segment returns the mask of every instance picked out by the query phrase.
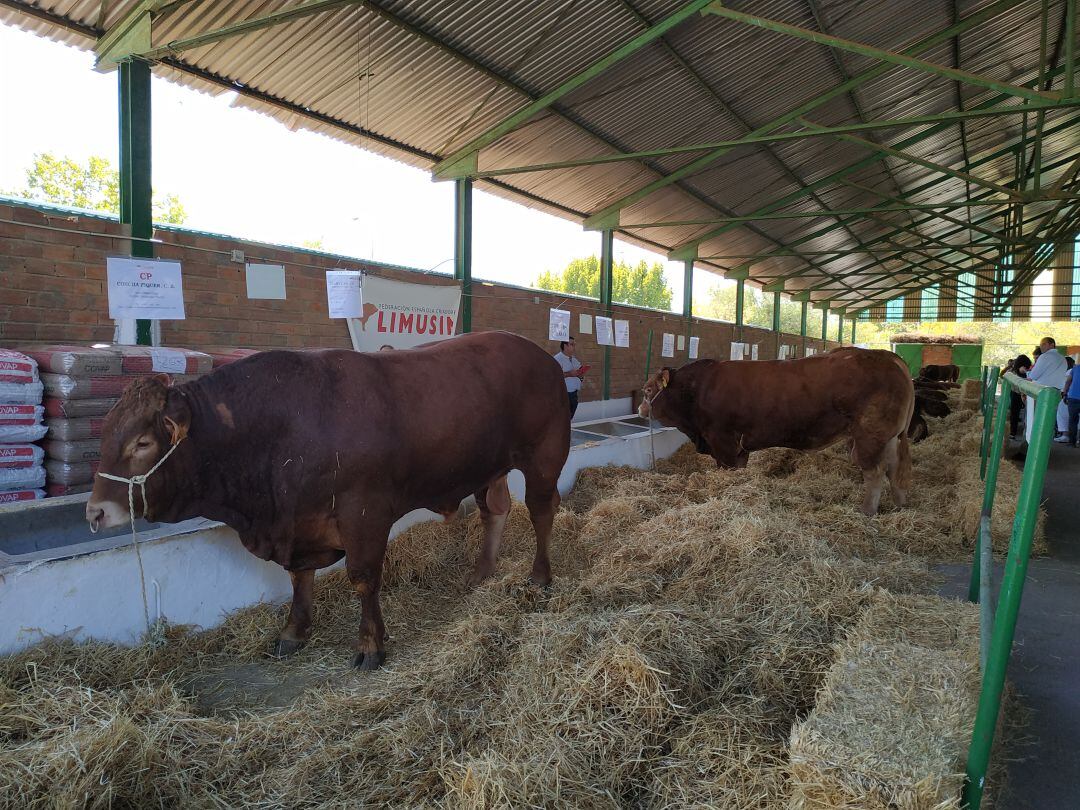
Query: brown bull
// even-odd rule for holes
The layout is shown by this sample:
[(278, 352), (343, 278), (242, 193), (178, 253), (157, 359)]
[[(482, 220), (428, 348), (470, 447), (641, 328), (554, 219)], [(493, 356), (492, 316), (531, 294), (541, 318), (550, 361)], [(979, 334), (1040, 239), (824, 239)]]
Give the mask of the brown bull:
[(800, 360), (755, 362), (699, 360), (678, 369), (664, 368), (647, 382), (639, 414), (682, 430), (701, 452), (711, 454), (719, 467), (744, 468), (752, 451), (776, 446), (807, 450), (822, 448), (846, 437), (850, 444), (852, 461), (862, 470), (865, 484), (862, 511), (869, 516), (877, 513), (885, 476), (889, 479), (894, 502), (900, 507), (906, 503), (912, 468), (907, 433), (914, 406), (913, 386), (906, 365), (892, 352), (846, 348)]
[[(173, 522), (202, 515), (233, 527), (250, 552), (285, 566), (293, 582), (293, 598), (289, 619), (272, 649), (282, 656), (301, 648), (311, 634), (313, 573), (345, 557), (346, 570), (363, 607), (355, 665), (372, 670), (385, 660), (384, 629), (379, 600), (383, 560), (391, 525), (416, 507), (449, 514), (471, 493), (476, 497), (484, 527), (483, 547), (471, 577), (475, 583), (492, 574), (510, 502), (505, 475), (514, 467), (524, 472), (527, 504), (538, 540), (531, 579), (544, 586), (551, 580), (548, 545), (559, 497), (557, 482), (569, 450), (569, 406), (560, 367), (543, 350), (523, 338), (501, 331), (459, 337), (413, 350), (366, 354), (347, 351), (265, 352), (225, 366), (196, 381), (170, 388), (166, 377), (135, 381), (104, 421), (101, 472), (125, 478), (145, 473), (160, 463), (146, 481), (146, 504), (135, 486), (135, 510), (151, 520)], [(123, 525), (129, 517), (127, 484), (98, 477), (85, 512), (93, 528)]]

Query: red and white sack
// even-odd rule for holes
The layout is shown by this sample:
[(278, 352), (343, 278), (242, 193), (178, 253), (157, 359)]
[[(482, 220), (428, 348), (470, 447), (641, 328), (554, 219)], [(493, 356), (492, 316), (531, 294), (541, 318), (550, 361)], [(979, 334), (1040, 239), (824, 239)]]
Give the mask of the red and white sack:
[(78, 419), (90, 417), (104, 417), (118, 401), (118, 398), (98, 398), (75, 400), (54, 397), (44, 399), (43, 406), (46, 417), (61, 419)]
[(198, 375), (205, 374), (212, 370), (214, 363), (213, 358), (208, 354), (190, 349), (137, 346), (114, 346), (113, 350), (121, 355), (123, 372), (127, 374), (146, 374), (163, 372), (173, 375), (193, 374)]
[(47, 429), (41, 422), (44, 408), (40, 405), (22, 405), (0, 404), (0, 444), (17, 444), (34, 442), (44, 437)]
[(47, 440), (42, 443), (47, 457), (67, 462), (90, 461), (98, 461), (101, 456), (101, 444), (100, 439), (82, 439), (84, 440), (69, 441)]
[(0, 469), (23, 469), (43, 464), (44, 452), (41, 447), (33, 444), (10, 444), (8, 445), (0, 445)]
[(50, 345), (37, 347), (25, 347), (21, 350), (36, 361), (41, 372), (45, 372), (85, 377), (96, 376), (116, 376), (122, 373), (122, 357), (110, 348), (96, 348), (65, 345)]
[(38, 382), (38, 365), (34, 359), (20, 352), (6, 349), (0, 349), (0, 382), (26, 385)]
[(43, 393), (43, 385), (39, 380), (31, 383), (22, 383), (0, 382), (0, 403), (9, 404), (24, 404), (34, 405), (42, 403)]
[(55, 418), (46, 418), (45, 423), (48, 430), (46, 435), (47, 439), (63, 441), (71, 441), (101, 437), (104, 420), (104, 417), (95, 416), (75, 419)]
[[(109, 398), (119, 398), (123, 392), (133, 381), (149, 375), (144, 374), (132, 375), (89, 377), (80, 377), (47, 373), (41, 375), (47, 397), (69, 400)], [(196, 379), (195, 375), (178, 375), (172, 375), (172, 384), (177, 385)]]
[(0, 505), (40, 499), (45, 497), (45, 491), (39, 488), (37, 489), (14, 490), (0, 492)]
[(260, 353), (259, 350), (243, 348), (223, 347), (216, 347), (205, 350), (206, 352), (213, 360), (213, 369), (247, 357)]
[(92, 484), (100, 462), (67, 462), (45, 458), (44, 467), (50, 487), (54, 484), (72, 485), (81, 484)]
[(93, 483), (76, 484), (72, 485), (48, 483), (45, 489), (46, 497), (50, 498), (84, 493), (92, 491)]
[(46, 477), (45, 468), (39, 464), (31, 467), (19, 468), (0, 468), (0, 491), (41, 489), (45, 487)]

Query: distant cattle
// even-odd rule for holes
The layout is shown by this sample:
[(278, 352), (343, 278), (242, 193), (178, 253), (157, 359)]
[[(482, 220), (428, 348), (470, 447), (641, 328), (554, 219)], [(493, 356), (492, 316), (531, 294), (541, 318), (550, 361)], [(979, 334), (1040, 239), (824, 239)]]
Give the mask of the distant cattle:
[(924, 415), (939, 417), (944, 417), (949, 415), (951, 411), (949, 407), (946, 393), (935, 386), (928, 386), (921, 380), (914, 381), (915, 399), (914, 409), (908, 430), (908, 438), (914, 443), (920, 442), (930, 434)]
[(852, 461), (862, 470), (864, 478), (863, 513), (877, 514), (883, 484), (887, 475), (896, 505), (905, 505), (910, 484), (911, 466), (907, 433), (914, 406), (913, 384), (902, 360), (892, 352), (845, 348), (799, 360), (751, 362), (699, 360), (679, 368), (663, 368), (646, 383), (639, 413), (682, 430), (701, 452), (711, 454), (719, 467), (744, 468), (751, 452), (773, 446), (817, 450), (846, 437), (850, 445)]
[[(266, 352), (229, 364), (196, 381), (170, 388), (167, 377), (134, 381), (104, 422), (100, 471), (127, 479), (154, 470), (145, 484), (146, 502), (135, 486), (135, 511), (152, 520), (173, 522), (202, 515), (234, 527), (248, 551), (286, 567), (293, 582), (293, 599), (289, 618), (272, 651), (287, 656), (305, 644), (311, 632), (313, 573), (345, 557), (347, 573), (362, 606), (356, 666), (373, 670), (385, 660), (384, 629), (379, 600), (384, 555), (392, 523), (421, 506), (445, 515), (454, 513), (465, 496), (475, 494), (484, 528), (483, 546), (471, 577), (476, 583), (492, 573), (511, 504), (505, 476), (515, 467), (524, 473), (527, 505), (537, 537), (532, 581), (545, 586), (551, 579), (548, 544), (559, 495), (556, 485), (569, 451), (570, 413), (559, 365), (534, 343), (503, 331), (461, 336), (414, 350), (372, 353), (346, 351)], [(98, 477), (85, 513), (93, 528), (128, 523), (128, 490), (126, 484)]]
[(919, 377), (930, 381), (947, 382), (957, 382), (960, 371), (958, 366), (953, 364), (939, 365), (930, 364), (923, 367), (920, 371)]

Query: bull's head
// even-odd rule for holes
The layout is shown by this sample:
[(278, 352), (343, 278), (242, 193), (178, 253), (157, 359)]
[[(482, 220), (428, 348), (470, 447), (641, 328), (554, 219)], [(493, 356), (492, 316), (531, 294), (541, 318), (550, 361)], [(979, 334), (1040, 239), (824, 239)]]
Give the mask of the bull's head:
[[(192, 416), (187, 401), (171, 384), (167, 374), (137, 380), (128, 386), (120, 400), (107, 415), (103, 424), (99, 472), (127, 479), (148, 473), (169, 450), (186, 436)], [(86, 517), (93, 530), (123, 525), (129, 521), (128, 485), (97, 475), (86, 509)], [(146, 483), (146, 500), (152, 502), (167, 496), (160, 473)], [(136, 515), (151, 516), (148, 504), (143, 502), (142, 487), (135, 486), (133, 494), (133, 503)]]
[(658, 399), (662, 398), (664, 393), (671, 383), (674, 370), (666, 366), (648, 379), (643, 388), (643, 398), (638, 410), (639, 416), (647, 418), (652, 414), (658, 418), (654, 404), (659, 405)]

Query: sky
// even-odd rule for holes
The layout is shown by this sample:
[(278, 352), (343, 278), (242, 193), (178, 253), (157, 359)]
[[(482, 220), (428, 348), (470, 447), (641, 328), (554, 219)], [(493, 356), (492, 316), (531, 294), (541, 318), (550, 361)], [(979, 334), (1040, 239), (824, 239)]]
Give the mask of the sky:
[[(152, 85), (153, 147), (153, 182), (156, 193), (176, 193), (187, 211), (186, 227), (270, 243), (298, 245), (307, 240), (320, 240), (325, 251), (411, 267), (453, 272), (453, 184), (432, 182), (429, 173), (311, 132), (293, 131), (264, 115), (231, 106), (235, 93), (211, 96), (155, 78)], [(48, 152), (82, 161), (95, 154), (117, 163), (117, 76), (94, 72), (92, 54), (0, 24), (0, 192), (24, 187), (25, 173), (36, 153)], [(473, 277), (528, 286), (544, 271), (561, 269), (572, 259), (600, 253), (600, 233), (583, 231), (581, 225), (475, 190), (473, 204), (474, 232)], [(664, 257), (615, 240), (615, 260), (662, 262)], [(675, 312), (682, 307), (682, 263), (664, 262)]]

